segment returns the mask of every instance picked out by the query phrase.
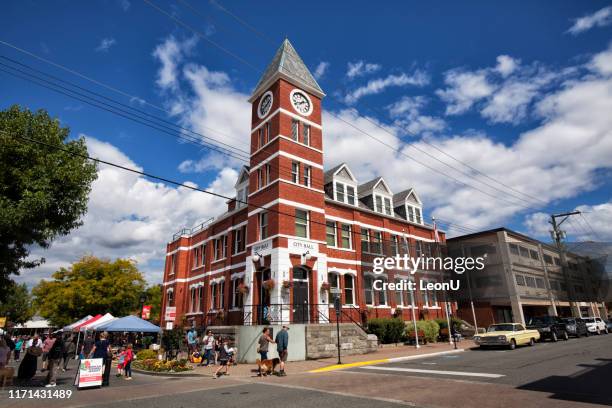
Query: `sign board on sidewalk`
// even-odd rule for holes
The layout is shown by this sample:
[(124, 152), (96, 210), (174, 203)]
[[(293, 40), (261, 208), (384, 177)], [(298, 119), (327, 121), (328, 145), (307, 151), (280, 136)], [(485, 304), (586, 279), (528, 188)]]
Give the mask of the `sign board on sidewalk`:
[(174, 321), (176, 317), (176, 307), (174, 306), (167, 306), (165, 312), (165, 321)]
[(149, 305), (143, 305), (142, 312), (142, 319), (149, 320), (150, 318), (151, 310), (151, 306)]
[(103, 359), (100, 358), (96, 359), (84, 359), (80, 360), (79, 368), (75, 382), (78, 388), (99, 387), (102, 385), (102, 380), (104, 367), (104, 363)]

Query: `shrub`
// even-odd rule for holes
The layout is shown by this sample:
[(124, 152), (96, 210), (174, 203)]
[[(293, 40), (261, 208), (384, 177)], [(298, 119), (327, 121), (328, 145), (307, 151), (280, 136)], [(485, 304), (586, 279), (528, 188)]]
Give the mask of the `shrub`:
[[(462, 320), (458, 318), (454, 317), (451, 317), (450, 320), (451, 322), (451, 326), (456, 329), (454, 330), (459, 330), (461, 326)], [(448, 325), (446, 319), (438, 318), (440, 319), (435, 319), (439, 326), (440, 330), (442, 329), (446, 329)]]
[(136, 367), (144, 370), (158, 372), (181, 372), (185, 371), (192, 370), (191, 366), (187, 364), (187, 360), (183, 359), (179, 360), (180, 361), (174, 360), (160, 361), (156, 359), (147, 359), (145, 360), (136, 362)]
[[(439, 334), (440, 328), (439, 324), (433, 320), (418, 320), (417, 323), (417, 330), (424, 332), (425, 339), (429, 342), (435, 342), (437, 339)], [(407, 333), (414, 333), (414, 322), (410, 321), (405, 323)]]
[(377, 336), (380, 343), (387, 344), (400, 342), (404, 334), (404, 324), (402, 320), (397, 318), (373, 318), (368, 320), (368, 332)]
[(144, 350), (140, 350), (137, 354), (137, 360), (142, 361), (151, 359), (155, 359), (156, 360), (158, 355), (156, 351), (148, 349), (142, 349)]

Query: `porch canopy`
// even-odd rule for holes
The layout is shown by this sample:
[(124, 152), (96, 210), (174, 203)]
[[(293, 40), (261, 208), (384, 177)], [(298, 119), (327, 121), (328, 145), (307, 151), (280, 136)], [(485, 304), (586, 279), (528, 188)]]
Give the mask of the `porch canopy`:
[(92, 316), (90, 315), (88, 315), (84, 317), (71, 324), (64, 327), (62, 329), (63, 332), (68, 332), (72, 331), (73, 328), (81, 324), (86, 322), (92, 318)]
[(160, 332), (161, 328), (151, 323), (136, 316), (128, 316), (116, 319), (105, 324), (96, 327), (95, 331), (120, 332)]

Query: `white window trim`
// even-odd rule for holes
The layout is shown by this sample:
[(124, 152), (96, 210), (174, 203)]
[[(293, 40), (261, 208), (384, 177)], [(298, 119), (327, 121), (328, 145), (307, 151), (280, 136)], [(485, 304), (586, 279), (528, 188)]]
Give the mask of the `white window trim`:
[[(296, 210), (303, 211), (306, 213), (306, 237), (299, 237), (296, 235), (297, 238), (306, 239), (310, 239), (310, 211), (307, 210), (302, 208), (296, 208)], [(297, 224), (298, 217), (296, 215), (294, 226)]]
[[(336, 180), (336, 178), (333, 178), (332, 183), (334, 196), (334, 200), (345, 204), (351, 206), (358, 206), (358, 201), (357, 184), (347, 183), (340, 180)], [(353, 196), (354, 200), (353, 204), (348, 203), (348, 188), (349, 186), (353, 188), (354, 192)], [(337, 185), (339, 184), (343, 186), (343, 193), (344, 199), (339, 201), (337, 192), (338, 194)]]

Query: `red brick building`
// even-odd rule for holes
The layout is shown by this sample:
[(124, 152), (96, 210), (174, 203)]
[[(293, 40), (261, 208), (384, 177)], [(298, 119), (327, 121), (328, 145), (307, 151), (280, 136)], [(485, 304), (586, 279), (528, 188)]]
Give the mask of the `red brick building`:
[[(400, 315), (411, 321), (413, 304), (416, 318), (444, 317), (444, 300), (439, 292), (417, 290), (411, 298), (411, 292), (377, 291), (373, 289), (374, 278), (392, 282), (403, 279), (442, 281), (441, 271), (420, 271), (411, 278), (407, 272), (376, 275), (372, 273), (373, 257), (408, 253), (412, 256), (428, 255), (438, 250), (433, 227), (424, 223), (423, 205), (413, 188), (394, 194), (382, 178), (360, 183), (345, 163), (325, 171), (322, 114), (322, 99), (325, 95), (288, 40), (285, 39), (257, 85), (250, 99), (252, 106), (250, 165), (243, 168), (236, 183), (236, 198), (228, 202), (227, 211), (212, 221), (193, 229), (180, 231), (167, 246), (162, 310), (176, 310), (175, 324), (196, 325), (288, 322), (297, 323), (328, 321), (334, 319), (332, 292), (340, 292), (343, 315), (361, 322), (368, 317)], [(438, 242), (444, 242), (444, 234), (440, 232)]]

